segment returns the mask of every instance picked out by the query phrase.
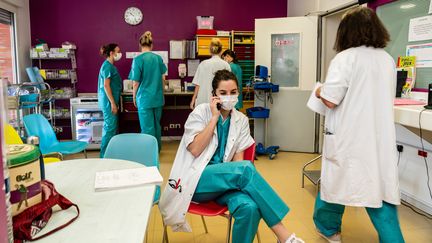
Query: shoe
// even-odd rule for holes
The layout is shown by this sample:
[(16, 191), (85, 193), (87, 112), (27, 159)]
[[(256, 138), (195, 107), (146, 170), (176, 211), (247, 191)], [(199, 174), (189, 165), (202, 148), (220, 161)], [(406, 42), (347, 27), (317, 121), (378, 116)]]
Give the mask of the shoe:
[(341, 238), (341, 237), (340, 233), (337, 233), (333, 235), (328, 237), (323, 234), (318, 230), (317, 231), (317, 232), (319, 235), (330, 243), (342, 243)]
[(287, 243), (306, 243), (303, 240), (297, 237), (296, 236), (294, 233), (284, 242)]

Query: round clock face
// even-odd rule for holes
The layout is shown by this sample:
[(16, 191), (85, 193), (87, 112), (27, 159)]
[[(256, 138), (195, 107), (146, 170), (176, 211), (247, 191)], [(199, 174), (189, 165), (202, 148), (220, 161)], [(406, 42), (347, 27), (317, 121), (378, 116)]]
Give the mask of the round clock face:
[(131, 25), (137, 25), (142, 22), (143, 16), (141, 10), (135, 7), (129, 7), (125, 12), (124, 16), (125, 22)]

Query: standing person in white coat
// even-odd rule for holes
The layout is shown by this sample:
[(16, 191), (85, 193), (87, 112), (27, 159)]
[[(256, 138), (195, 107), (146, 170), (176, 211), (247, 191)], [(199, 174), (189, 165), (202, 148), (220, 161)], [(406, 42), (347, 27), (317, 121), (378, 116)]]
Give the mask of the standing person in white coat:
[(400, 204), (395, 131), (393, 112), (393, 102), (395, 95), (396, 70), (393, 58), (383, 49), (391, 38), (374, 11), (364, 7), (358, 7), (346, 13), (342, 19), (338, 29), (335, 45), (335, 49), (338, 53), (331, 62), (325, 82), (322, 87), (316, 90), (316, 95), (329, 108), (326, 113), (321, 179), (321, 193), (317, 196), (313, 218), (319, 233), (330, 242), (341, 242), (341, 228), (342, 218), (345, 206), (365, 207), (379, 236), (379, 242), (384, 243), (399, 243), (404, 242), (399, 223), (396, 205)]
[(197, 106), (204, 103), (209, 103), (211, 97), (212, 85), (212, 81), (214, 76), (217, 71), (222, 70), (226, 70), (231, 71), (230, 65), (220, 57), (222, 50), (223, 46), (218, 38), (213, 38), (209, 46), (212, 57), (200, 63), (197, 69), (192, 82), (195, 86), (194, 94), (190, 104), (190, 108), (193, 109)]
[(232, 243), (252, 243), (257, 230), (261, 217), (275, 234), (280, 242), (297, 243), (305, 243), (287, 230), (281, 221), (288, 212), (289, 208), (256, 170), (252, 163), (244, 160), (244, 151), (255, 143), (250, 134), (248, 118), (233, 107), (237, 104), (239, 91), (236, 77), (232, 72), (225, 70), (216, 72), (212, 82), (213, 92), (212, 102), (199, 105), (192, 111), (185, 124), (185, 132), (180, 143), (167, 185), (159, 202), (159, 206), (165, 225), (171, 226), (174, 231), (192, 231), (186, 221), (186, 214), (192, 200), (196, 202), (216, 201), (219, 205), (227, 205), (230, 213), (234, 219)]

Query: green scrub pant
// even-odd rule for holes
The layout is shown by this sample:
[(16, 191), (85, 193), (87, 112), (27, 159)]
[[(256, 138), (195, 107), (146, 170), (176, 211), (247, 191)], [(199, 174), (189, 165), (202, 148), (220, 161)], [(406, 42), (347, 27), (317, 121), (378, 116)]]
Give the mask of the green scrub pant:
[[(405, 242), (400, 228), (396, 206), (385, 202), (383, 202), (383, 206), (380, 208), (365, 208), (374, 226), (378, 233), (380, 243), (401, 243)], [(318, 230), (326, 236), (331, 236), (341, 231), (342, 217), (344, 212), (345, 206), (343, 205), (328, 203), (320, 199), (320, 194), (318, 194), (316, 199), (313, 219)]]
[(161, 147), (161, 127), (160, 122), (162, 114), (162, 107), (155, 107), (157, 108), (141, 109), (140, 109), (138, 113), (141, 130), (141, 133), (151, 135), (155, 137), (157, 139), (159, 151), (160, 153)]
[(259, 223), (260, 219), (263, 218), (267, 225), (271, 227), (279, 223), (288, 212), (289, 208), (256, 170), (253, 164), (249, 161), (241, 161), (239, 162), (230, 162), (213, 164), (206, 166), (201, 176), (192, 200), (196, 202), (203, 202), (213, 200), (222, 205), (227, 205), (230, 213), (235, 219), (233, 227), (232, 238), (232, 243), (249, 243), (253, 242)]
[(118, 125), (118, 115), (113, 115), (110, 109), (108, 110), (109, 109), (101, 111), (103, 112), (104, 123), (103, 124), (102, 138), (100, 150), (100, 157), (103, 158), (107, 147), (109, 142), (113, 136), (117, 135)]

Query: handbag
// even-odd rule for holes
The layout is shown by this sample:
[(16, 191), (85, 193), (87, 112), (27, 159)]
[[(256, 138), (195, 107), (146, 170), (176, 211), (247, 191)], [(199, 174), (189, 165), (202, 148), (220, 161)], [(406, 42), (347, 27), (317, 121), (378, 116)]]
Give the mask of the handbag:
[[(40, 239), (60, 230), (66, 227), (78, 218), (79, 214), (79, 207), (57, 192), (54, 186), (54, 184), (47, 180), (42, 180), (41, 184), (43, 199), (41, 202), (28, 208), (19, 214), (13, 217), (13, 224), (14, 242), (19, 243), (25, 241), (31, 241)], [(63, 210), (69, 209), (71, 207), (76, 207), (77, 215), (66, 223), (42, 235), (35, 236), (46, 226), (53, 212), (52, 208), (57, 204)]]

